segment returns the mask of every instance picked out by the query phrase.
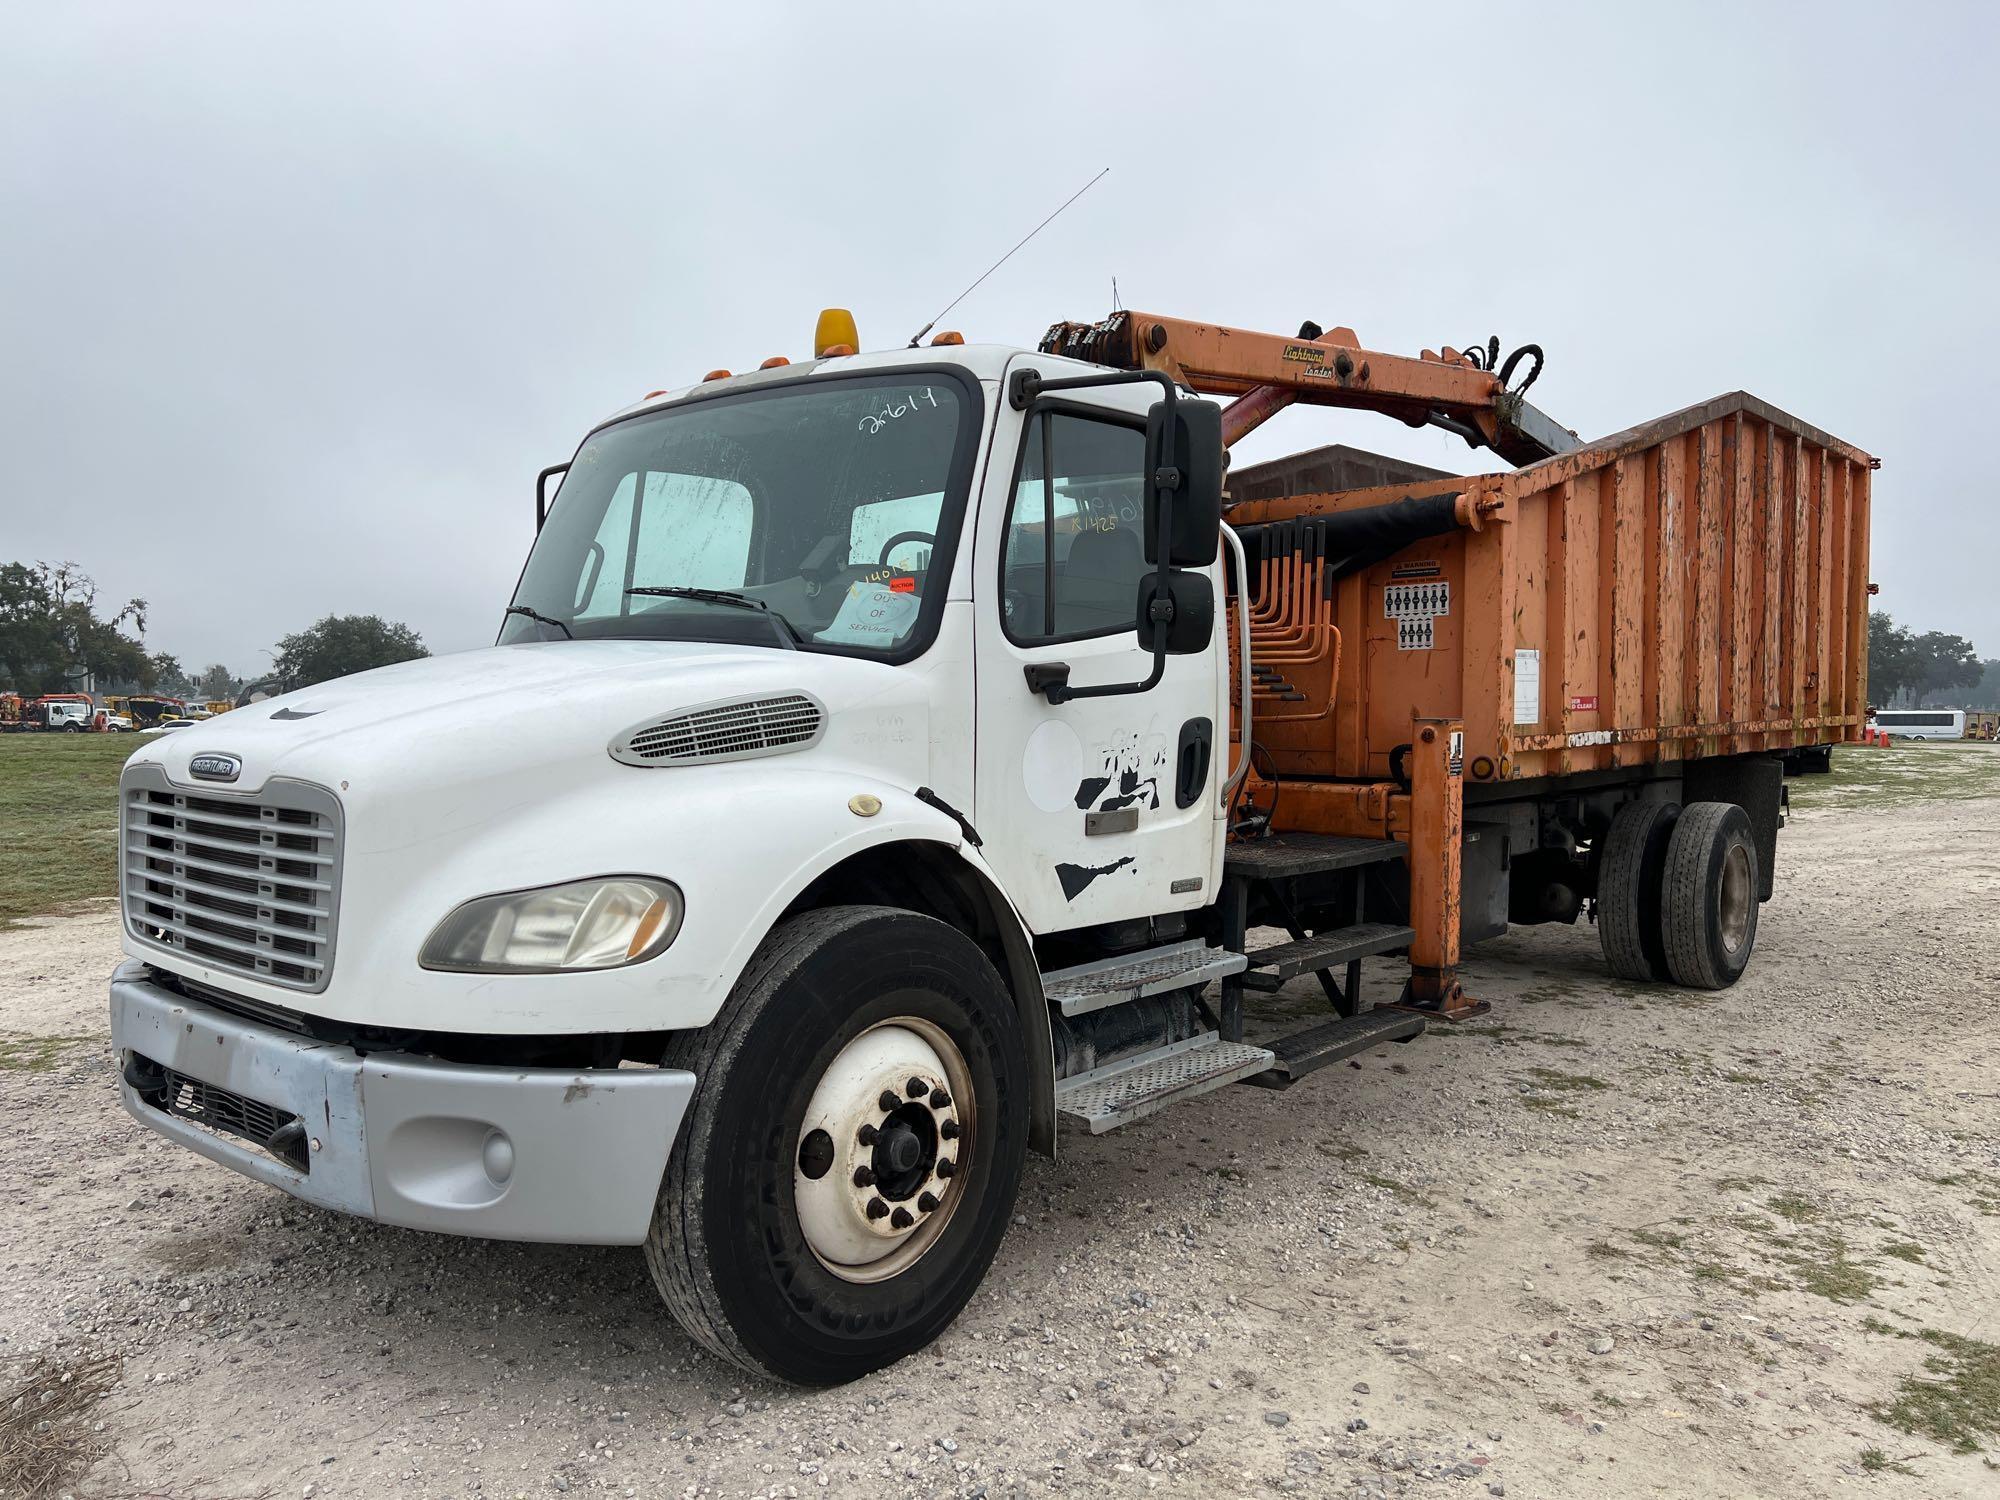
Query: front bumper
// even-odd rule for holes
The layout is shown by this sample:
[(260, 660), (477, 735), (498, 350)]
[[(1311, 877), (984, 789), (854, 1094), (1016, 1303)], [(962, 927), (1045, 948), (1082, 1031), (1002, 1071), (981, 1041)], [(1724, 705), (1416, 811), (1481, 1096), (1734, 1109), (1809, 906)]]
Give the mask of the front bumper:
[[(388, 1224), (481, 1237), (571, 1243), (634, 1244), (644, 1240), (666, 1161), (695, 1085), (693, 1073), (660, 1069), (567, 1070), (464, 1065), (402, 1053), (356, 1051), (302, 1037), (175, 994), (149, 980), (143, 963), (127, 962), (114, 974), (110, 989), (112, 1034), (126, 1110), (143, 1124), (227, 1167), (321, 1206)], [(150, 1085), (161, 1069), (175, 1076), (176, 1098), (203, 1098), (226, 1129), (212, 1129), (160, 1106), (166, 1094)], [(298, 1166), (245, 1137), (289, 1115)], [(134, 1087), (134, 1075), (149, 1083), (147, 1096)]]

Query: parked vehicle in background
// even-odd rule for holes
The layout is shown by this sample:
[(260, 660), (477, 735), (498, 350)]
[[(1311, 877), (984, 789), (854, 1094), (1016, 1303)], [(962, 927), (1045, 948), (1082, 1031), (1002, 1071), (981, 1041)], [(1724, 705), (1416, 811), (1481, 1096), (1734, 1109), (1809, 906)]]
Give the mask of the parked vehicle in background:
[(1964, 738), (1985, 741), (2000, 739), (2000, 710), (1968, 710), (1966, 716)]
[(109, 695), (103, 702), (108, 710), (125, 714), (140, 728), (148, 727), (167, 717), (187, 717), (187, 706), (183, 700), (156, 694)]
[(155, 735), (195, 727), (197, 720), (179, 716), (170, 716), (158, 720), (140, 732), (144, 734)]
[(8, 701), (0, 700), (0, 732), (88, 732), (95, 728), (97, 708), (86, 695), (55, 695), (26, 701), (15, 695), (7, 695)]
[[(1523, 923), (1597, 921), (1605, 966), (1625, 981), (1720, 990), (1746, 970), (1776, 868), (1786, 750), (1858, 741), (1865, 709), (1870, 455), (1739, 391), (1585, 445), (1523, 399), (1530, 349), (1390, 355), (1310, 324), (1293, 338), (1128, 311), (1053, 327), (1036, 350), (937, 341), (860, 355), (851, 317), (829, 310), (811, 357), (650, 395), (597, 425), (537, 486), (537, 537), (491, 649), (401, 663), (309, 687), (137, 748), (120, 780), (125, 961), (109, 984), (123, 1103), (135, 1119), (186, 1148), (313, 1203), (386, 1223), (498, 1238), (641, 1246), (665, 1305), (704, 1347), (766, 1377), (821, 1384), (852, 1379), (926, 1346), (973, 1296), (1008, 1227), (1028, 1150), (1055, 1151), (1058, 1121), (1098, 1134), (1235, 1082), (1282, 1090), (1318, 1069), (1489, 1009), (1459, 982), (1460, 948)], [(1518, 466), (1495, 474), (1404, 476), (1357, 461), (1358, 488), (1276, 484), (1225, 509), (1225, 448), (1290, 403), (1365, 409), (1448, 430)], [(1328, 1013), (1246, 1032), (1246, 995), (1315, 975)], [(1363, 959), (1400, 954), (1393, 990), (1362, 996)]]
[(1877, 710), (1871, 722), (1871, 727), (1884, 731), (1893, 737), (1909, 740), (1959, 740), (1966, 736), (1966, 711), (1956, 709), (1920, 709), (1916, 710)]
[(127, 714), (106, 711), (101, 714), (102, 728), (108, 732), (133, 732), (136, 726)]

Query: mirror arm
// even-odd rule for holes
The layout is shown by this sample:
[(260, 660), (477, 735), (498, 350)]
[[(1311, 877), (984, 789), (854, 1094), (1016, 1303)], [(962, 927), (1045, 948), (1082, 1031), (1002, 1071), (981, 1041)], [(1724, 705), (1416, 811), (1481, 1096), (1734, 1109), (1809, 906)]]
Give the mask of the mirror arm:
[[(1242, 761), (1228, 772), (1221, 793), (1221, 804), (1226, 813), (1250, 768), (1252, 736), (1253, 677), (1251, 659), (1251, 637), (1248, 618), (1247, 556), (1237, 531), (1224, 522), (1220, 532), (1228, 546), (1236, 571), (1238, 620), (1238, 691)], [(1228, 593), (1225, 585), (1223, 609), (1226, 617)]]
[[(1167, 626), (1173, 619), (1174, 607), (1168, 587), (1173, 492), (1180, 486), (1179, 470), (1169, 465), (1155, 472), (1154, 481), (1165, 491), (1159, 509), (1155, 584), (1148, 617), (1154, 625), (1153, 666), (1144, 681), (1070, 688), (1067, 664), (1046, 664), (1063, 667), (1059, 678), (1052, 672), (1038, 674), (1035, 665), (1025, 669), (1030, 690), (1041, 694), (1053, 705), (1074, 699), (1133, 694), (1151, 690), (1163, 678), (1167, 654)], [(1174, 431), (1177, 386), (1170, 376), (1159, 370), (1115, 371), (1101, 375), (1048, 379), (1035, 369), (1017, 370), (1009, 382), (1009, 403), (1016, 411), (1025, 410), (1041, 396), (1050, 392), (1151, 381), (1162, 386), (1169, 432)]]
[(553, 477), (565, 475), (571, 466), (568, 462), (544, 468), (538, 475), (536, 489), (536, 526), (538, 534), (545, 524), (548, 511), (548, 498), (547, 491), (548, 481)]

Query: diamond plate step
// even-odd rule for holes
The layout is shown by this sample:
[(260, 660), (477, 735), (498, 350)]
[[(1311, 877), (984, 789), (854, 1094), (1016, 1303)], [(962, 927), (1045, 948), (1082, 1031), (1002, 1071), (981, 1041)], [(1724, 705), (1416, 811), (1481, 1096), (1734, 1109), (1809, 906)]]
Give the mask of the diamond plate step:
[(1376, 1008), (1352, 1017), (1333, 1020), (1269, 1042), (1274, 1058), (1272, 1068), (1244, 1080), (1264, 1088), (1283, 1089), (1313, 1071), (1385, 1043), (1411, 1040), (1425, 1031), (1427, 1021), (1420, 1015), (1392, 1008)]
[(1300, 974), (1336, 967), (1359, 958), (1409, 946), (1415, 935), (1412, 928), (1390, 924), (1362, 923), (1280, 945), (1254, 950), (1248, 954), (1244, 986), (1252, 990), (1273, 991)]
[(1180, 1099), (1206, 1093), (1272, 1068), (1275, 1055), (1263, 1047), (1221, 1041), (1213, 1031), (1057, 1083), (1056, 1102), (1059, 1112), (1087, 1126), (1092, 1134), (1099, 1134), (1151, 1114)]
[(1245, 955), (1210, 946), (1197, 938), (1138, 953), (1121, 955), (1042, 975), (1044, 994), (1066, 1016), (1076, 1016), (1144, 997), (1192, 986), (1243, 971), (1246, 963)]

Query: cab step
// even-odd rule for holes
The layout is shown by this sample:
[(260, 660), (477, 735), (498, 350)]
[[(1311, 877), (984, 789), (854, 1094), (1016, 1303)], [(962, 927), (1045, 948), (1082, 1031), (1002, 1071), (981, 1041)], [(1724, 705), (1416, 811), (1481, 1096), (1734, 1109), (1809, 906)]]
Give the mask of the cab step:
[(1057, 1082), (1056, 1101), (1058, 1112), (1099, 1134), (1144, 1117), (1182, 1099), (1210, 1092), (1275, 1067), (1275, 1054), (1264, 1047), (1222, 1041), (1213, 1031), (1199, 1035)]
[(1407, 858), (1407, 847), (1402, 841), (1303, 833), (1285, 833), (1227, 844), (1225, 851), (1225, 878), (1272, 880), (1358, 867)]
[(1140, 952), (1116, 956), (1041, 975), (1045, 995), (1068, 1018), (1160, 993), (1205, 984), (1209, 981), (1242, 972), (1247, 961), (1243, 954), (1212, 946), (1196, 938)]
[(1377, 1008), (1300, 1031), (1268, 1043), (1274, 1060), (1270, 1068), (1245, 1078), (1245, 1082), (1262, 1087), (1282, 1090), (1317, 1069), (1365, 1052), (1382, 1043), (1410, 1041), (1427, 1029), (1425, 1018), (1409, 1011), (1392, 1008)]
[(1413, 928), (1389, 924), (1361, 923), (1279, 945), (1250, 951), (1242, 984), (1247, 988), (1260, 991), (1275, 991), (1300, 974), (1337, 967), (1364, 957), (1408, 947), (1415, 937)]

